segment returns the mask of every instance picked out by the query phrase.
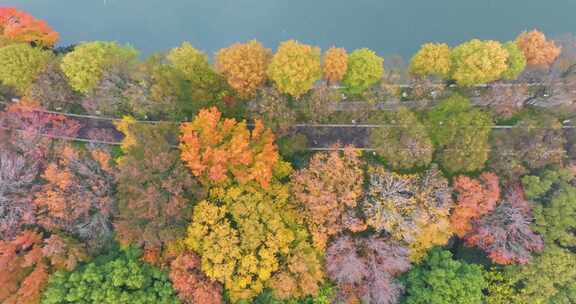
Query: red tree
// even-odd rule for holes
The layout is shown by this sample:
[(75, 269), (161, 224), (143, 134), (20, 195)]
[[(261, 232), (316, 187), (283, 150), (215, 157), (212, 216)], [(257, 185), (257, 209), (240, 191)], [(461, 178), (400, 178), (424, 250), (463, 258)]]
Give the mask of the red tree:
[(49, 273), (53, 270), (61, 269), (72, 270), (78, 261), (85, 260), (86, 256), (82, 248), (75, 243), (61, 238), (55, 235), (44, 241), (41, 233), (29, 230), (21, 232), (13, 241), (0, 241), (0, 287), (0, 301), (5, 304), (34, 303), (39, 303), (43, 289), (48, 279)]
[(17, 42), (24, 42), (33, 43), (40, 46), (47, 47), (52, 47), (57, 41), (59, 37), (59, 34), (50, 28), (45, 21), (34, 18), (33, 16), (25, 12), (16, 9), (12, 7), (0, 8), (0, 32), (6, 39)]
[(172, 261), (170, 271), (170, 278), (174, 287), (178, 292), (179, 298), (185, 303), (190, 303), (217, 304), (222, 303), (222, 299), (221, 295), (222, 291), (222, 285), (218, 282), (209, 280), (201, 271), (201, 261), (199, 257), (191, 253), (187, 253), (179, 256), (174, 260)]
[(457, 204), (451, 215), (451, 225), (455, 233), (462, 237), (465, 233), (471, 229), (471, 220), (479, 218), (483, 215), (491, 211), (495, 206), (500, 197), (499, 181), (497, 176), (492, 173), (486, 172), (481, 174), (478, 179), (473, 179), (466, 176), (458, 176), (454, 181), (454, 190), (457, 195)]

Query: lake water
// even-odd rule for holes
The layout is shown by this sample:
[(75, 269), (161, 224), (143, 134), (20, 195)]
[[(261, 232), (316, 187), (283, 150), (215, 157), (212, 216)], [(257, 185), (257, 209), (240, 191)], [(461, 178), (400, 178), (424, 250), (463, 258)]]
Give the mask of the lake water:
[(570, 32), (576, 32), (576, 0), (330, 0), (91, 0), (0, 0), (0, 5), (10, 5), (26, 10), (39, 18), (46, 19), (61, 35), (61, 45), (90, 40), (115, 40), (132, 44), (146, 54), (171, 48), (186, 40), (210, 54), (234, 42), (256, 38), (272, 49), (276, 48), (278, 42), (292, 38), (324, 48), (334, 45), (350, 50), (367, 46), (382, 55), (399, 54), (407, 58), (417, 50), (420, 44), (429, 41), (447, 42), (452, 45), (474, 37), (485, 39), (509, 40), (514, 38), (518, 32), (538, 27), (551, 37)]

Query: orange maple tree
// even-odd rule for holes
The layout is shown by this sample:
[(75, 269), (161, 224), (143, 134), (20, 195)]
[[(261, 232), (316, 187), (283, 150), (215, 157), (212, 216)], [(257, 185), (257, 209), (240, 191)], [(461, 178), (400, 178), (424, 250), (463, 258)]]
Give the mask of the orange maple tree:
[(44, 47), (51, 47), (56, 43), (59, 38), (59, 34), (51, 28), (48, 25), (45, 21), (34, 18), (32, 15), (12, 7), (0, 8), (0, 34), (6, 39), (10, 41), (32, 43)]
[(556, 46), (554, 42), (547, 40), (545, 34), (537, 30), (535, 30), (528, 32), (523, 32), (515, 39), (518, 46), (523, 52), (526, 58), (528, 65), (543, 65), (547, 66), (553, 63), (560, 54), (561, 50), (560, 48)]
[(323, 76), (328, 82), (333, 83), (341, 81), (345, 74), (347, 70), (348, 64), (348, 57), (347, 53), (345, 49), (341, 48), (332, 47), (325, 52), (323, 60)]
[(202, 109), (192, 122), (182, 124), (180, 128), (181, 133), (180, 140), (181, 158), (196, 177), (204, 184), (227, 182), (232, 176), (240, 183), (245, 183), (254, 180), (263, 187), (267, 187), (272, 176), (273, 168), (279, 159), (279, 155), (274, 140), (274, 135), (270, 129), (265, 128), (260, 120), (256, 120), (254, 129), (250, 131), (247, 126), (245, 121), (239, 122), (233, 119), (222, 119), (221, 114), (216, 108)]
[(272, 54), (270, 49), (264, 48), (257, 40), (253, 40), (246, 43), (236, 43), (229, 47), (218, 51), (215, 58), (215, 64), (217, 71), (225, 76), (229, 85), (236, 91), (241, 98), (248, 98), (253, 97), (257, 89), (266, 79), (266, 70)]
[(455, 233), (461, 237), (465, 235), (471, 228), (471, 220), (479, 218), (488, 213), (495, 208), (496, 204), (500, 197), (499, 179), (495, 173), (485, 172), (480, 175), (478, 179), (473, 179), (466, 176), (459, 176), (455, 178), (453, 188), (457, 195), (457, 204), (452, 213), (450, 219), (452, 227)]

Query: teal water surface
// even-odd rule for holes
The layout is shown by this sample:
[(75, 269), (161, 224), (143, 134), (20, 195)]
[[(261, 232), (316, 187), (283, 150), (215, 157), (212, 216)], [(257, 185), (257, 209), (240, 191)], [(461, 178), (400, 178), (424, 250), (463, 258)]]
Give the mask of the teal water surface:
[(511, 40), (521, 31), (538, 27), (552, 37), (571, 32), (576, 32), (576, 0), (334, 0), (330, 1), (322, 0), (0, 0), (0, 6), (13, 6), (28, 11), (39, 18), (46, 19), (61, 35), (61, 45), (90, 40), (114, 40), (131, 44), (147, 54), (173, 47), (186, 40), (210, 54), (234, 42), (256, 38), (271, 48), (276, 48), (278, 42), (292, 38), (324, 48), (334, 45), (351, 49), (368, 47), (383, 55), (398, 54), (408, 58), (423, 43), (429, 41), (441, 41), (453, 45), (471, 38)]

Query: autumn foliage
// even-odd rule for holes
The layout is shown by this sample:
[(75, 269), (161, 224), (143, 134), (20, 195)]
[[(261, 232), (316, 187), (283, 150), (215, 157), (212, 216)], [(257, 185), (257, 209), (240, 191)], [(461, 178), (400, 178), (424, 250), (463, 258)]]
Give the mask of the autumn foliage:
[(364, 223), (354, 215), (354, 210), (363, 192), (362, 190), (363, 178), (362, 163), (359, 157), (359, 153), (352, 147), (346, 147), (343, 152), (337, 151), (315, 154), (311, 160), (309, 166), (299, 171), (293, 175), (291, 185), (293, 194), (297, 202), (307, 214), (305, 218), (314, 240), (315, 245), (319, 248), (324, 249), (329, 238), (346, 229), (357, 231), (365, 229)]
[(0, 302), (8, 304), (28, 303), (32, 304), (39, 303), (50, 273), (55, 270), (73, 270), (79, 262), (87, 260), (87, 256), (82, 246), (73, 241), (54, 235), (47, 239), (43, 239), (42, 233), (30, 230), (21, 232), (13, 241), (0, 240), (0, 287)]
[(194, 176), (198, 177), (204, 184), (221, 183), (228, 181), (232, 176), (237, 182), (244, 183), (253, 180), (257, 181), (262, 187), (267, 187), (272, 175), (272, 170), (279, 157), (277, 149), (274, 143), (274, 135), (270, 129), (265, 129), (260, 121), (256, 120), (254, 129), (250, 131), (247, 127), (246, 122), (238, 122), (233, 119), (221, 119), (221, 114), (215, 107), (207, 109), (203, 109), (192, 122), (182, 124), (180, 128), (181, 133), (180, 140), (181, 157)]
[(330, 83), (334, 83), (338, 82), (342, 80), (347, 70), (348, 62), (348, 57), (347, 53), (345, 49), (341, 48), (332, 47), (327, 50), (324, 55), (323, 60), (323, 77)]
[(515, 206), (508, 202), (504, 201), (499, 203), (492, 212), (482, 218), (474, 225), (472, 230), (465, 236), (466, 244), (470, 246), (477, 246), (486, 251), (491, 260), (495, 263), (502, 264), (527, 264), (531, 259), (531, 252), (540, 253), (544, 248), (544, 243), (541, 237), (531, 230), (529, 214), (524, 213), (523, 210)]
[(507, 70), (508, 66), (507, 61), (509, 56), (508, 52), (499, 42), (490, 40), (484, 41), (473, 39), (454, 48), (451, 53), (452, 69), (451, 77), (460, 85), (466, 86), (485, 83), (499, 79), (503, 73)]
[(191, 253), (186, 253), (179, 256), (171, 262), (169, 277), (182, 302), (191, 304), (195, 303), (218, 304), (222, 303), (222, 288), (221, 284), (209, 280), (201, 271), (201, 262), (199, 257)]
[(228, 291), (233, 302), (252, 299), (261, 292), (269, 283), (278, 290), (273, 291), (280, 297), (315, 295), (323, 278), (320, 272), (319, 260), (307, 242), (308, 234), (301, 223), (299, 216), (289, 202), (289, 188), (274, 180), (266, 190), (254, 182), (226, 188), (213, 188), (208, 200), (201, 201), (196, 204), (187, 237), (184, 242), (188, 248), (202, 257), (202, 270), (210, 279), (220, 281)]
[(459, 176), (454, 179), (453, 187), (457, 198), (456, 205), (451, 215), (450, 220), (452, 228), (457, 235), (464, 236), (471, 228), (472, 220), (479, 218), (493, 210), (500, 197), (499, 178), (493, 173), (485, 172), (480, 175), (478, 179), (474, 179), (467, 176)]
[(448, 76), (451, 70), (450, 48), (447, 44), (431, 43), (425, 43), (420, 49), (412, 58), (410, 62), (410, 72), (415, 75), (424, 76), (435, 75), (443, 78)]
[(297, 98), (301, 96), (309, 90), (312, 86), (321, 76), (320, 49), (309, 45), (302, 44), (294, 40), (290, 40), (281, 43), (277, 51), (272, 58), (267, 72), (269, 77), (275, 84), (279, 91), (290, 95)]
[(527, 32), (523, 32), (515, 39), (518, 46), (523, 52), (526, 58), (528, 65), (542, 65), (547, 66), (551, 65), (560, 54), (561, 50), (560, 48), (556, 46), (554, 42), (547, 40), (545, 35), (541, 32), (537, 30)]
[(409, 250), (396, 241), (372, 236), (365, 238), (352, 238), (348, 236), (341, 236), (329, 246), (326, 255), (326, 270), (330, 278), (337, 284), (339, 291), (337, 303), (375, 303), (385, 303), (390, 304), (397, 303), (402, 293), (404, 288), (394, 277), (410, 269)]
[(39, 46), (46, 47), (52, 47), (59, 40), (59, 34), (50, 28), (46, 22), (35, 18), (31, 15), (25, 12), (16, 9), (12, 7), (4, 7), (0, 9), (0, 35), (9, 40), (16, 42), (25, 42), (32, 43)]
[(0, 146), (0, 211), (0, 240), (9, 240), (15, 237), (21, 231), (22, 225), (35, 223), (34, 206), (32, 200), (35, 187), (35, 182), (39, 172), (40, 164), (39, 160), (5, 147)]
[(402, 242), (410, 247), (412, 260), (418, 260), (425, 255), (426, 251), (436, 245), (446, 244), (452, 233), (449, 222), (449, 212), (453, 205), (450, 188), (447, 180), (435, 166), (421, 174), (408, 174), (404, 175), (388, 171), (380, 166), (369, 167), (369, 183), (367, 193), (362, 205), (366, 218), (367, 224), (378, 231), (386, 232), (394, 239)]
[(66, 144), (57, 149), (57, 155), (54, 161), (48, 164), (42, 175), (44, 183), (36, 195), (34, 201), (36, 207), (38, 223), (47, 230), (55, 232), (61, 231), (87, 242), (91, 250), (99, 250), (111, 237), (112, 233), (110, 220), (112, 212), (113, 202), (112, 192), (113, 188), (113, 172), (109, 163), (111, 158), (108, 153), (99, 149), (91, 149), (83, 151), (79, 151)]
[(219, 50), (216, 55), (215, 60), (216, 69), (226, 77), (228, 83), (238, 94), (242, 98), (248, 98), (254, 96), (256, 90), (266, 79), (266, 71), (271, 55), (271, 50), (263, 47), (258, 41), (253, 40), (243, 44), (237, 43), (227, 48)]
[(178, 130), (173, 126), (164, 124), (160, 125), (138, 124), (129, 118), (125, 118), (116, 125), (125, 135), (122, 146), (123, 156), (118, 159), (117, 185), (118, 208), (114, 223), (118, 238), (122, 244), (134, 244), (143, 245), (146, 249), (153, 250), (161, 249), (166, 243), (183, 237), (191, 214), (191, 201), (199, 188), (197, 183), (181, 161), (177, 150), (172, 148), (168, 138), (176, 138)]

